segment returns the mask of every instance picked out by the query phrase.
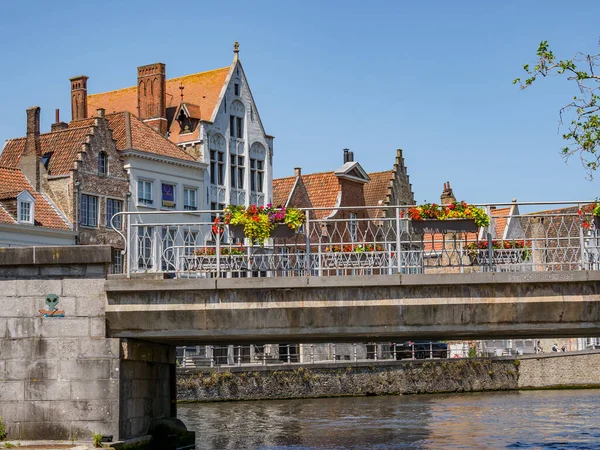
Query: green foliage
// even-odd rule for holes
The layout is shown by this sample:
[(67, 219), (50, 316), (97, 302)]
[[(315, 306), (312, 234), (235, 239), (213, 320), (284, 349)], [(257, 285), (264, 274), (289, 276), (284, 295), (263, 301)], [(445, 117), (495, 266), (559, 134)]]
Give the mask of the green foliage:
[[(265, 207), (261, 206), (251, 205), (247, 208), (241, 205), (230, 205), (225, 208), (225, 215), (223, 223), (233, 225), (239, 225), (244, 227), (244, 231), (245, 237), (263, 246), (265, 240), (270, 238), (273, 231), (277, 225), (287, 226), (296, 231), (304, 224), (306, 216), (304, 212), (296, 208), (277, 208), (270, 204)], [(212, 229), (221, 230), (221, 223), (215, 223)]]
[(5, 448), (14, 448), (17, 446), (9, 442), (6, 442), (4, 445)]
[(0, 416), (0, 441), (6, 439), (7, 435), (7, 434), (4, 422), (2, 416)]
[(471, 346), (470, 345), (468, 354), (469, 358), (473, 358), (477, 357), (477, 350), (475, 346)]
[(561, 151), (562, 156), (566, 159), (575, 154), (579, 155), (582, 165), (586, 168), (589, 179), (593, 177), (593, 172), (600, 166), (600, 103), (600, 76), (594, 73), (595, 68), (600, 60), (600, 54), (596, 55), (577, 53), (572, 59), (557, 60), (547, 41), (542, 41), (536, 53), (537, 57), (535, 64), (532, 69), (528, 63), (522, 67), (527, 74), (527, 79), (516, 78), (512, 84), (519, 84), (522, 90), (530, 87), (540, 76), (544, 78), (552, 75), (565, 76), (567, 80), (576, 84), (579, 94), (574, 96), (572, 101), (563, 106), (560, 110), (560, 124), (563, 125), (563, 115), (569, 115), (567, 131), (561, 136), (568, 143)]
[(100, 448), (103, 446), (102, 441), (102, 434), (100, 433), (92, 433), (92, 435), (93, 443), (96, 448)]
[(513, 363), (515, 367), (518, 367), (520, 364), (520, 360), (516, 359), (515, 359)]

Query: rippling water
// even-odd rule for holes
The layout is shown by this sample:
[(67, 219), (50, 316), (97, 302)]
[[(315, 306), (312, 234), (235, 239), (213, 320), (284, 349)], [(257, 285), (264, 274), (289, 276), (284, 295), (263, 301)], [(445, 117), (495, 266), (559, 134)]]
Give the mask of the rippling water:
[(441, 449), (490, 449), (505, 448), (528, 449), (600, 449), (600, 390), (564, 390), (461, 394), (339, 398), (325, 399), (188, 404), (179, 405), (179, 416), (190, 429), (197, 432), (197, 450), (280, 449)]

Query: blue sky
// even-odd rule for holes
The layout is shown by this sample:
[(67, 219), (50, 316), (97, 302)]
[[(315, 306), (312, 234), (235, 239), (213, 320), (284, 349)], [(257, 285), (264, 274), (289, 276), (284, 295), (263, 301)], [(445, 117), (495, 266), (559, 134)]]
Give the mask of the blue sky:
[(397, 148), (402, 148), (417, 201), (438, 201), (444, 182), (449, 180), (457, 197), (470, 202), (541, 201), (593, 199), (600, 194), (597, 180), (588, 181), (576, 156), (565, 164), (559, 153), (563, 143), (558, 130), (558, 109), (577, 93), (565, 80), (549, 79), (523, 92), (510, 82), (522, 73), (522, 64), (532, 62), (540, 39), (549, 40), (557, 57), (570, 57), (576, 51), (600, 53), (597, 46), (600, 32), (597, 22), (600, 4), (597, 0), (580, 0), (574, 8), (564, 1), (491, 1), (367, 2), (344, 1), (170, 2), (134, 1), (54, 2), (5, 3), (0, 16), (0, 49), (3, 61), (0, 84), (3, 100), (0, 104), (0, 141), (25, 134), (25, 109), (35, 104), (42, 107), (42, 131), (48, 131), (58, 107), (64, 120), (70, 117), (68, 78), (81, 74), (89, 75), (88, 90), (92, 94), (135, 84), (137, 66), (161, 61), (166, 64), (168, 78), (230, 65), (233, 41), (240, 41), (240, 55), (267, 133), (275, 136), (274, 176), (292, 176), (294, 166), (301, 166), (304, 173), (336, 169), (342, 162), (342, 149), (347, 146), (368, 172), (391, 169)]

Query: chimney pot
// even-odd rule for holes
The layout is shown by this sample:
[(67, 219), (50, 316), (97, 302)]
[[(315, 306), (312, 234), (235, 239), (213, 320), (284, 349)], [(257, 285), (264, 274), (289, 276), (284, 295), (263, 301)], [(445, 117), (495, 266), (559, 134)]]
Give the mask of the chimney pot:
[(354, 160), (353, 150), (352, 152), (351, 150), (348, 154), (348, 162), (353, 162)]
[(295, 167), (294, 169), (295, 175), (296, 177), (300, 177), (301, 175), (301, 167)]
[(103, 108), (98, 108), (96, 111), (98, 117), (103, 118), (105, 117), (105, 109)]
[(348, 157), (349, 149), (345, 148), (343, 150), (343, 159), (344, 165), (347, 161), (348, 163)]

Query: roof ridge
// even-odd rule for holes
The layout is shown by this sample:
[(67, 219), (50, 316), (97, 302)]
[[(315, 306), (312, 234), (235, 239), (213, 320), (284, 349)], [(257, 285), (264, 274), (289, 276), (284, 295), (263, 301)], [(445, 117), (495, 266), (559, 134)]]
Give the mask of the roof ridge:
[(374, 174), (386, 173), (389, 172), (390, 174), (394, 171), (392, 170), (384, 170), (384, 171), (368, 172), (369, 175)]
[[(170, 145), (175, 148), (180, 152), (191, 158), (192, 159), (186, 159), (179, 157), (174, 156), (174, 158), (189, 161), (191, 160), (195, 162), (197, 161), (187, 153), (176, 144), (169, 139), (163, 136), (157, 131), (142, 120), (133, 114), (129, 114), (129, 119), (130, 133), (131, 131), (131, 123), (132, 119), (143, 125), (169, 144)], [(153, 152), (149, 152), (141, 149), (136, 149), (145, 153), (150, 153), (154, 154)]]

